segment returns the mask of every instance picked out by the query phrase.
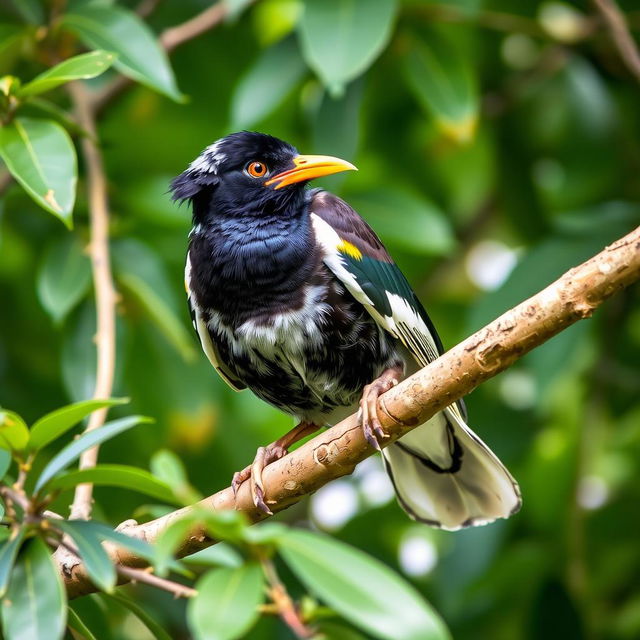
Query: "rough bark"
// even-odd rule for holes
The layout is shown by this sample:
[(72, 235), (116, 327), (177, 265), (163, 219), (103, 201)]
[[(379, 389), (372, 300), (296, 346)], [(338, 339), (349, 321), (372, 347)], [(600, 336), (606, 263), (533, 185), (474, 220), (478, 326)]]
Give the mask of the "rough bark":
[[(379, 401), (382, 426), (388, 436), (382, 446), (388, 445), (485, 381), (507, 368), (525, 354), (577, 321), (589, 317), (597, 307), (617, 291), (640, 279), (640, 226), (586, 262), (572, 269), (546, 288), (507, 312), (383, 395)], [(351, 416), (332, 428), (328, 429), (282, 459), (268, 466), (264, 474), (265, 496), (273, 512), (281, 511), (334, 479), (351, 473), (357, 464), (375, 452), (366, 442), (355, 416)], [(252, 523), (267, 517), (253, 505), (247, 482), (241, 488), (235, 502), (230, 486), (194, 505), (205, 509), (218, 510), (235, 508), (245, 513)], [(61, 565), (69, 597), (73, 598), (96, 590), (90, 581), (83, 565), (70, 558)], [(189, 506), (158, 519), (125, 528), (127, 534), (153, 543), (163, 529), (194, 507)], [(188, 555), (215, 543), (197, 528), (184, 541), (177, 555)], [(110, 552), (116, 562), (126, 566), (143, 567), (145, 562), (128, 551), (111, 547)]]

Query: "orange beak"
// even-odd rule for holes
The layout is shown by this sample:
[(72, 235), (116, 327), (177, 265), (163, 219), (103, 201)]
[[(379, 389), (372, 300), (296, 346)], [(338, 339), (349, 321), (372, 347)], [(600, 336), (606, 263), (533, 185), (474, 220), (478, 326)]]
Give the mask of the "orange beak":
[(265, 186), (276, 185), (273, 189), (278, 189), (293, 184), (349, 170), (358, 170), (354, 165), (344, 160), (335, 157), (318, 155), (299, 155), (293, 159), (294, 168), (280, 173), (272, 177), (264, 183)]

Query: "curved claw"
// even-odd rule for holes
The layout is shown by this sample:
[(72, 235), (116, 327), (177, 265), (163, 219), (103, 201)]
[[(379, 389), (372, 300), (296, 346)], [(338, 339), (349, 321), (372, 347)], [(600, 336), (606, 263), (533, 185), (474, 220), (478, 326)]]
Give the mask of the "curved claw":
[(379, 441), (389, 437), (383, 430), (378, 416), (377, 403), (379, 396), (394, 386), (398, 385), (398, 377), (401, 372), (398, 368), (390, 368), (383, 372), (380, 377), (375, 380), (370, 384), (365, 386), (360, 403), (359, 419), (365, 438), (370, 445), (378, 451), (382, 450)]

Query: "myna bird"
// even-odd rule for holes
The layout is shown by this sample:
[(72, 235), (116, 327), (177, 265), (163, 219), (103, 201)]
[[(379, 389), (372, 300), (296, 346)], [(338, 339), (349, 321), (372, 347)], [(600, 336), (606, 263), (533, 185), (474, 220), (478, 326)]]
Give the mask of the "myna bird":
[[(330, 156), (300, 155), (292, 145), (264, 133), (242, 132), (229, 135), (206, 148), (171, 185), (174, 200), (191, 202), (194, 226), (190, 233), (185, 278), (192, 319), (205, 354), (223, 379), (235, 390), (249, 389), (258, 397), (300, 420), (297, 427), (270, 445), (259, 448), (254, 463), (233, 477), (234, 490), (249, 479), (255, 505), (269, 514), (262, 482), (262, 470), (301, 438), (358, 410), (365, 437), (378, 450), (384, 436), (377, 414), (377, 397), (403, 378), (437, 358), (444, 350), (429, 316), (374, 231), (347, 203), (325, 190), (305, 188), (310, 179), (355, 169), (349, 162)], [(460, 400), (381, 451), (401, 506), (413, 519), (438, 527), (453, 530), (511, 516), (521, 505), (518, 484), (493, 453), (465, 423), (465, 407)]]

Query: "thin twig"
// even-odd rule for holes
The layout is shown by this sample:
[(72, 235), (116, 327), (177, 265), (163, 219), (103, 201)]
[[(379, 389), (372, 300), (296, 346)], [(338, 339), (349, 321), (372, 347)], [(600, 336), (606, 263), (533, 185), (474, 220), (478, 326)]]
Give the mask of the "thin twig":
[(181, 584), (155, 575), (148, 569), (143, 569), (121, 566), (116, 566), (118, 574), (123, 577), (128, 581), (142, 583), (171, 593), (177, 598), (189, 598), (197, 595), (197, 590)]
[[(221, 0), (185, 22), (165, 30), (159, 37), (159, 41), (164, 50), (169, 53), (179, 46), (190, 40), (194, 39), (219, 25), (227, 15), (228, 9), (227, 3)], [(98, 113), (113, 99), (128, 87), (133, 85), (134, 81), (124, 75), (119, 75), (109, 84), (100, 91), (95, 93), (91, 99), (91, 106), (94, 113)]]
[(274, 564), (270, 558), (261, 556), (260, 561), (268, 583), (269, 583), (269, 594), (274, 604), (278, 614), (295, 635), (298, 638), (304, 639), (312, 637), (313, 633), (303, 622), (298, 611), (285, 586), (280, 579)]
[[(95, 294), (97, 326), (95, 339), (97, 351), (96, 383), (93, 398), (109, 398), (112, 394), (114, 380), (116, 349), (116, 294), (111, 271), (109, 241), (109, 218), (106, 177), (101, 153), (96, 143), (97, 135), (95, 120), (85, 86), (79, 82), (71, 82), (68, 87), (80, 126), (90, 134), (81, 141), (87, 174), (90, 221), (90, 239), (89, 250)], [(92, 484), (81, 484), (76, 487), (71, 513), (71, 519), (89, 519), (92, 508)], [(80, 459), (80, 469), (95, 467), (98, 457), (98, 446), (83, 453)], [(91, 431), (104, 425), (108, 409), (100, 409), (91, 415), (86, 430)]]
[[(378, 410), (386, 437), (381, 446), (387, 446), (470, 392), (480, 384), (504, 370), (530, 351), (579, 320), (590, 317), (594, 310), (620, 289), (640, 280), (640, 226), (586, 262), (572, 269), (546, 288), (507, 312), (380, 397)], [(263, 478), (266, 501), (273, 512), (282, 511), (336, 478), (352, 473), (357, 464), (375, 452), (364, 436), (355, 414), (309, 441), (283, 458), (266, 467)], [(243, 512), (252, 523), (265, 519), (265, 514), (253, 504), (249, 483), (243, 483), (235, 497), (231, 486), (197, 503), (141, 525), (127, 527), (126, 534), (153, 544), (162, 532), (175, 521), (196, 510), (220, 511), (234, 509)], [(60, 565), (69, 599), (95, 591), (82, 564), (71, 566)], [(180, 545), (177, 555), (183, 557), (215, 543), (208, 535), (204, 524), (190, 531)], [(120, 564), (137, 567), (145, 566), (145, 560), (129, 550), (107, 547), (112, 558)]]
[[(120, 565), (115, 566), (118, 575), (124, 578), (124, 582), (141, 583), (172, 593), (177, 598), (189, 598), (197, 595), (197, 590), (174, 581), (159, 577), (153, 574), (150, 567), (143, 569), (129, 567)], [(47, 542), (52, 548), (61, 547), (67, 552), (74, 562), (79, 562), (80, 557), (79, 552), (76, 546), (64, 537), (59, 540), (48, 536)], [(58, 535), (63, 533), (57, 530)]]
[(594, 0), (594, 2), (600, 12), (605, 23), (610, 32), (612, 39), (617, 50), (628, 69), (640, 83), (640, 54), (636, 44), (630, 32), (626, 21), (624, 15), (614, 0)]

